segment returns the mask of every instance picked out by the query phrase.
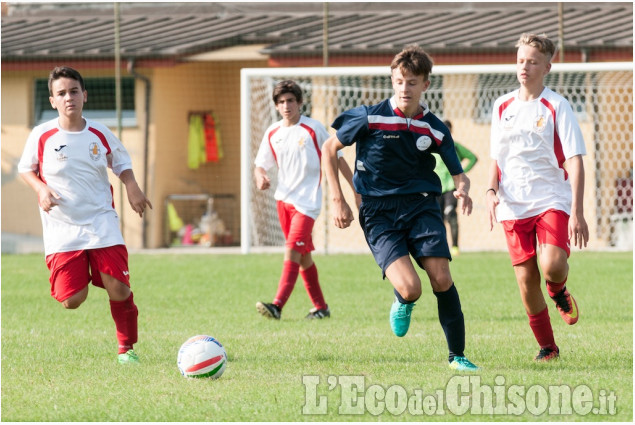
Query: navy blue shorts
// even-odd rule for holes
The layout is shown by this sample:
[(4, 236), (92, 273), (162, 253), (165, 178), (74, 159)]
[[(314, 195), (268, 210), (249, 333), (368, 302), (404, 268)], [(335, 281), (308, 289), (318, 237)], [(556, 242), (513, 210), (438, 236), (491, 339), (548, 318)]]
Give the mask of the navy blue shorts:
[(446, 230), (435, 195), (410, 194), (408, 195), (396, 195), (381, 197), (372, 197), (364, 196), (359, 210), (359, 220), (367, 242), (376, 261), (382, 270), (384, 279), (386, 270), (390, 264), (399, 258), (409, 254), (417, 260), (422, 257), (441, 257), (451, 259), (447, 239)]

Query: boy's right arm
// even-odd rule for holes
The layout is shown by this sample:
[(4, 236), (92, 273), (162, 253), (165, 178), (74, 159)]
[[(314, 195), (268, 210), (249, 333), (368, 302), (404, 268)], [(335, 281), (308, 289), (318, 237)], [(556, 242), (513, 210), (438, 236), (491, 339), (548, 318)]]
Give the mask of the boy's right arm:
[(338, 151), (344, 147), (335, 134), (327, 139), (322, 148), (322, 163), (333, 203), (332, 215), (334, 220), (335, 225), (339, 228), (344, 228), (349, 227), (354, 218), (352, 211), (346, 202), (341, 187), (338, 174), (339, 167), (338, 164)]
[(61, 199), (60, 195), (53, 190), (40, 179), (34, 171), (30, 171), (21, 173), (20, 174), (23, 179), (36, 193), (38, 197), (38, 204), (43, 211), (48, 212), (55, 206), (58, 205), (57, 200)]
[(492, 160), (488, 181), (489, 183), (488, 188), (485, 195), (486, 197), (486, 203), (489, 216), (490, 228), (490, 232), (493, 228), (494, 224), (496, 221), (496, 215), (495, 213), (496, 207), (499, 203), (498, 192), (499, 188), (498, 175), (498, 165), (496, 160)]
[(357, 208), (359, 209), (361, 202), (361, 196), (355, 190), (353, 179), (353, 172), (344, 158), (340, 157), (338, 160), (339, 166), (339, 171), (348, 183), (353, 191)]
[(254, 172), (256, 183), (256, 187), (260, 190), (265, 190), (269, 188), (270, 186), (270, 180), (267, 174), (265, 169), (261, 167), (255, 167)]

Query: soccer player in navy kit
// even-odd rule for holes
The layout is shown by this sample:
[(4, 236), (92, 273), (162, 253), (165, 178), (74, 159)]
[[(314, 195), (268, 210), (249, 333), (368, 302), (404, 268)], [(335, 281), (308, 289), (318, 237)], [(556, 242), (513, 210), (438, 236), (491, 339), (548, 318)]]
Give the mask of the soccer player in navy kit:
[(440, 179), (434, 171), (436, 161), (431, 153), (438, 153), (452, 174), (456, 189), (454, 193), (460, 200), (463, 214), (471, 214), (472, 201), (468, 194), (470, 183), (461, 166), (449, 129), (419, 100), (430, 84), (429, 78), (433, 62), (423, 49), (415, 45), (407, 47), (394, 57), (391, 66), (391, 78), (395, 95), (373, 106), (360, 106), (345, 112), (336, 118), (332, 126), (338, 131), (326, 141), (323, 148), (323, 165), (333, 201), (332, 210), (335, 225), (340, 228), (347, 228), (353, 219), (353, 214), (342, 193), (337, 170), (337, 154), (342, 148), (356, 143), (356, 157), (354, 179), (355, 190), (363, 197), (359, 215), (360, 224), (376, 261), (393, 286), (396, 298), (390, 310), (391, 329), (400, 338), (408, 332), (413, 306), (422, 293), (421, 282), (409, 255), (426, 271), (438, 304), (439, 319), (448, 343), (450, 368), (463, 371), (479, 370), (464, 356), (465, 340), (464, 319), (457, 290), (451, 276), (449, 266), (450, 255), (445, 228), (436, 197), (442, 193)]

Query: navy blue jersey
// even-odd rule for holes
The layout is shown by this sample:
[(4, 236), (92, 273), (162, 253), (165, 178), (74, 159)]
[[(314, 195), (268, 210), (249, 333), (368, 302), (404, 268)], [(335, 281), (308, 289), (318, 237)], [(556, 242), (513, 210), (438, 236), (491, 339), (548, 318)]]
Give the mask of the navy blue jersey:
[(360, 195), (379, 196), (420, 193), (424, 192), (435, 194), (441, 194), (441, 182), (434, 170), (436, 162), (432, 153), (438, 153), (453, 176), (464, 172), (456, 153), (453, 140), (447, 127), (423, 104), (423, 112), (412, 118), (407, 118), (398, 108), (394, 99), (389, 98), (374, 106), (360, 106), (340, 114), (332, 124), (341, 143), (347, 146), (356, 143), (356, 155), (354, 179), (354, 187)]

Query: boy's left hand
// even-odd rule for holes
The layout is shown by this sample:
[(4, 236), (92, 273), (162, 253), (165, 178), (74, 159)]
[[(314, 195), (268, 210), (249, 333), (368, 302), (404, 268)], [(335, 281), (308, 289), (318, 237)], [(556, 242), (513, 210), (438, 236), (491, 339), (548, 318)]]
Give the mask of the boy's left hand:
[(140, 217), (142, 217), (147, 205), (151, 209), (153, 208), (151, 202), (145, 195), (142, 191), (137, 184), (131, 184), (130, 187), (126, 186), (128, 198), (130, 205), (135, 212), (139, 214)]

